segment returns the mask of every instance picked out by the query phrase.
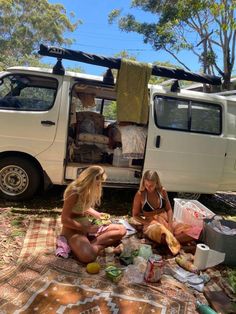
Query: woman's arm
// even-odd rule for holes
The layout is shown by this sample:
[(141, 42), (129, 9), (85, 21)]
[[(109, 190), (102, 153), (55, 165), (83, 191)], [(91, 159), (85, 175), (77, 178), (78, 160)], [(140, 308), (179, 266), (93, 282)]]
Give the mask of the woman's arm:
[(92, 208), (90, 208), (86, 210), (85, 213), (86, 214), (92, 216), (97, 219), (101, 219), (102, 213), (100, 213), (94, 209)]
[(138, 191), (135, 195), (133, 202), (132, 211), (132, 217), (138, 222), (144, 225), (146, 224), (146, 222), (144, 218), (143, 218), (141, 214), (142, 200), (142, 196), (140, 191)]
[(173, 211), (169, 200), (167, 191), (163, 188), (162, 191), (163, 198), (165, 199), (165, 208), (168, 218), (168, 224), (172, 231), (173, 214)]
[(74, 217), (72, 210), (78, 199), (78, 195), (75, 193), (73, 192), (69, 195), (68, 195), (64, 201), (61, 218), (62, 225), (68, 228), (77, 230), (84, 234), (87, 234), (88, 232), (88, 228), (79, 222), (73, 219), (73, 215)]

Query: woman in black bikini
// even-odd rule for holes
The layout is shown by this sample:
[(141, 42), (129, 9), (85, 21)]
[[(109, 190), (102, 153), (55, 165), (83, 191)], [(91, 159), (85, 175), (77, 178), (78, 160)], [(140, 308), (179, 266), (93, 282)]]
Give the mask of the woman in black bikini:
[(168, 195), (166, 190), (162, 187), (159, 176), (156, 171), (151, 171), (147, 170), (144, 174), (141, 181), (139, 189), (136, 193), (134, 198), (132, 210), (132, 215), (134, 219), (143, 225), (144, 232), (150, 225), (156, 222), (161, 224), (165, 226), (175, 237), (181, 243), (190, 241), (193, 239), (184, 233), (184, 230), (189, 226), (179, 223), (173, 222), (173, 213), (171, 205), (169, 201)]

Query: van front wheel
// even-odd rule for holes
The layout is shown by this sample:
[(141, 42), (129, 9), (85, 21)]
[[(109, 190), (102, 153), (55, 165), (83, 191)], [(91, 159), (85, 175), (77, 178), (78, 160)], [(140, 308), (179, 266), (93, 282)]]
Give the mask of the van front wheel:
[(0, 160), (0, 196), (3, 198), (14, 201), (23, 200), (31, 198), (37, 191), (39, 187), (40, 183), (40, 175), (38, 171), (34, 165), (28, 160), (18, 157), (7, 157)]

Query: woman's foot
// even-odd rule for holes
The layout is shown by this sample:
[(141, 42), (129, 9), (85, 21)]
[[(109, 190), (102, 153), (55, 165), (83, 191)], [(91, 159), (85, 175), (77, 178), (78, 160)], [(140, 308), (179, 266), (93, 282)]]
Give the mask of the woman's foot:
[(119, 244), (118, 246), (114, 247), (109, 247), (105, 248), (105, 253), (108, 254), (120, 254), (122, 253), (124, 248), (123, 244)]
[(122, 253), (124, 249), (124, 245), (122, 243), (120, 244), (114, 248), (114, 249), (113, 253), (116, 254), (121, 254)]

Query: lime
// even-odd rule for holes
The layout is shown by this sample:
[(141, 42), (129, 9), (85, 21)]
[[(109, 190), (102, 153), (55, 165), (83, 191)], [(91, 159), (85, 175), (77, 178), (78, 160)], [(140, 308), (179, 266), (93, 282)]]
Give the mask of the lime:
[(95, 274), (99, 273), (100, 269), (101, 268), (99, 264), (95, 262), (91, 262), (93, 263), (88, 263), (86, 267), (86, 271), (91, 274)]

